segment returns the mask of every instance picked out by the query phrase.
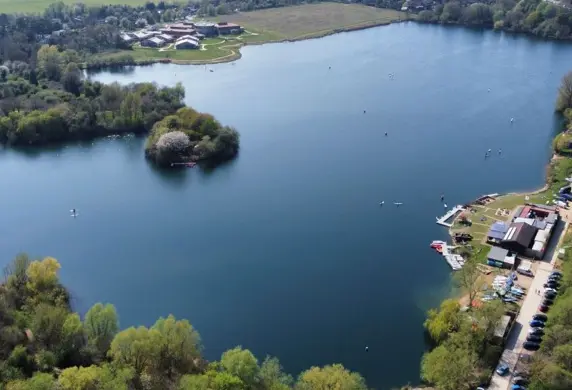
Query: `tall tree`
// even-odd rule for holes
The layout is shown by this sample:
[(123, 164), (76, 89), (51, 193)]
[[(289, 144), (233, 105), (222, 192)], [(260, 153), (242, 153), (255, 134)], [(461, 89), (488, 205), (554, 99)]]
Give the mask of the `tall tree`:
[(481, 274), (479, 270), (476, 261), (473, 259), (469, 259), (460, 270), (456, 272), (454, 277), (455, 281), (465, 294), (467, 294), (469, 299), (469, 307), (472, 308), (473, 303), (479, 290), (479, 280)]
[(89, 345), (94, 348), (98, 357), (104, 358), (113, 340), (119, 329), (119, 325), (116, 310), (114, 306), (110, 304), (103, 305), (102, 303), (96, 303), (86, 314), (84, 322)]
[(313, 367), (301, 374), (295, 386), (296, 390), (322, 390), (337, 389), (366, 390), (367, 388), (365, 381), (358, 373), (353, 373), (346, 369), (341, 364), (335, 364), (333, 365), (329, 365), (322, 368), (318, 367)]
[(250, 388), (255, 387), (258, 382), (258, 378), (259, 368), (257, 360), (252, 353), (248, 350), (243, 349), (239, 346), (225, 352), (224, 352), (221, 358), (221, 366), (229, 373), (239, 378)]
[(431, 309), (428, 313), (428, 317), (424, 324), (424, 325), (432, 339), (436, 342), (439, 343), (445, 340), (450, 333), (459, 329), (461, 324), (460, 304), (457, 300), (449, 299), (441, 303), (439, 310)]
[(50, 80), (59, 81), (61, 77), (62, 73), (62, 59), (58, 50), (56, 46), (42, 45), (38, 51), (37, 55), (38, 67), (42, 75)]
[(478, 357), (472, 350), (463, 348), (446, 342), (425, 355), (422, 360), (421, 373), (423, 378), (430, 383), (435, 385), (439, 390), (468, 390), (474, 388), (476, 379), (475, 370), (478, 366)]

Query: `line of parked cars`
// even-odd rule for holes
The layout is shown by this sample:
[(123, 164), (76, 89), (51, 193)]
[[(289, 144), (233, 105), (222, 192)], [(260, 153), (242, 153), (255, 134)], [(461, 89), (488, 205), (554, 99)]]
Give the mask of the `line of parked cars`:
[[(559, 271), (553, 271), (549, 276), (544, 286), (543, 300), (538, 309), (540, 312), (534, 315), (529, 323), (530, 327), (526, 340), (523, 344), (523, 348), (530, 351), (537, 351), (540, 347), (545, 330), (546, 323), (548, 319), (546, 313), (549, 309), (557, 295), (562, 275)], [(511, 390), (525, 390), (529, 382), (529, 375), (526, 371), (513, 372)], [(503, 376), (509, 374), (509, 366), (505, 363), (501, 363), (496, 370), (497, 374)]]

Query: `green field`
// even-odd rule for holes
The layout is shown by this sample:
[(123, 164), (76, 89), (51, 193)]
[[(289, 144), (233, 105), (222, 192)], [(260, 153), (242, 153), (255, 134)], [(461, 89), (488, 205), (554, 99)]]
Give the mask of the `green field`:
[(100, 59), (125, 54), (130, 54), (138, 61), (144, 61), (166, 59), (182, 63), (202, 63), (231, 61), (240, 57), (239, 47), (246, 44), (258, 44), (288, 40), (295, 40), (319, 37), (346, 30), (358, 29), (385, 24), (405, 19), (405, 14), (397, 11), (376, 8), (353, 4), (326, 3), (288, 7), (241, 13), (214, 18), (212, 20), (238, 23), (247, 30), (239, 36), (228, 36), (218, 40), (205, 40), (203, 50), (183, 50), (179, 51), (172, 49), (162, 50), (136, 47), (132, 50), (100, 55)]
[[(56, 0), (23, 0), (19, 1), (7, 0), (0, 0), (0, 13), (41, 13), (46, 9), (48, 5), (56, 2)], [(72, 4), (80, 2), (89, 6), (109, 4), (124, 5), (137, 6), (144, 5), (147, 0), (68, 0), (61, 0), (67, 4)]]
[(354, 4), (328, 3), (318, 3), (289, 7), (268, 9), (257, 11), (221, 16), (213, 19), (217, 21), (225, 21), (237, 23), (251, 31), (266, 34), (273, 40), (293, 40), (324, 36), (335, 32), (385, 24), (406, 19), (406, 14), (395, 10), (383, 9)]

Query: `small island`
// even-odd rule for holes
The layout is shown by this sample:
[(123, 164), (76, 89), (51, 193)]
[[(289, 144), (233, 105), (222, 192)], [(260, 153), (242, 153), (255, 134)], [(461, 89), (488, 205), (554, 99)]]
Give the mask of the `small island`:
[(148, 158), (158, 165), (162, 167), (192, 164), (200, 161), (208, 161), (215, 164), (231, 159), (237, 155), (239, 148), (239, 134), (235, 129), (227, 126), (223, 126), (210, 114), (200, 113), (189, 107), (185, 107), (178, 110), (175, 114), (167, 116), (153, 126), (145, 147), (145, 153)]

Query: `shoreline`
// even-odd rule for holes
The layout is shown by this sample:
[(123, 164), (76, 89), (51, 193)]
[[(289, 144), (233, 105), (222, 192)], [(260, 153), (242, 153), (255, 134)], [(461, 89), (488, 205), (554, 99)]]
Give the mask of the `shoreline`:
[[(365, 22), (365, 24), (352, 25), (335, 29), (315, 32), (292, 38), (287, 38), (256, 42), (229, 42), (227, 46), (232, 53), (221, 57), (203, 60), (182, 60), (167, 58), (156, 58), (138, 61), (133, 65), (128, 66), (144, 66), (159, 63), (170, 63), (180, 65), (205, 65), (227, 63), (239, 60), (242, 56), (240, 49), (246, 46), (256, 46), (268, 44), (283, 43), (290, 43), (307, 40), (318, 39), (337, 34), (364, 30), (372, 28), (384, 26), (392, 24), (408, 22), (414, 20), (413, 18), (407, 18), (405, 19), (399, 19), (391, 21), (381, 21)], [(110, 64), (110, 66), (98, 67), (97, 70), (106, 70), (115, 66)], [(89, 66), (85, 62), (84, 69), (89, 70)], [(129, 55), (129, 51), (125, 49), (124, 54)]]

